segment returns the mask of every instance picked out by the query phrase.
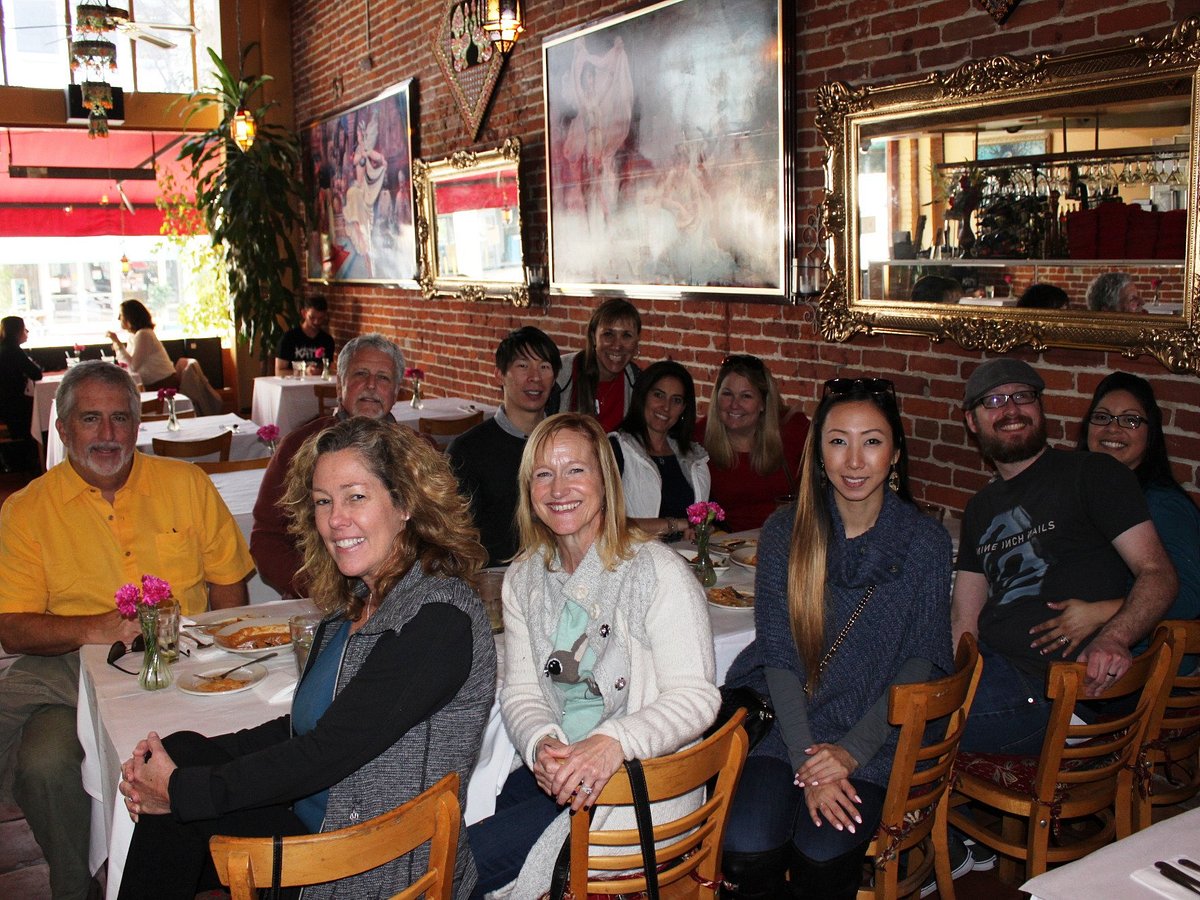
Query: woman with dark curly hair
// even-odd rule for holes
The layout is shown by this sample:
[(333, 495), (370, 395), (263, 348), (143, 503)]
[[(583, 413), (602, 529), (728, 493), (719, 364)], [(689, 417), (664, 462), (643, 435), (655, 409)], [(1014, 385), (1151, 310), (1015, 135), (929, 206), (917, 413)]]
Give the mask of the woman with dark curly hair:
[[(291, 512), (313, 598), (324, 611), (290, 714), (248, 730), (209, 739), (186, 731), (161, 740), (152, 731), (123, 766), (122, 794), (136, 824), (120, 897), (189, 898), (218, 884), (207, 850), (212, 834), (259, 835), (316, 833), (333, 830), (382, 815), (421, 793), (452, 771), (459, 773), (462, 804), (494, 695), (496, 660), (490, 626), (473, 584), (486, 557), (445, 457), (408, 429), (358, 416), (332, 426), (305, 442), (291, 464), (284, 503)], [(392, 896), (425, 870), (428, 847), (351, 878), (304, 888), (304, 897)], [(477, 878), (463, 828), (457, 850), (454, 897), (469, 897)]]

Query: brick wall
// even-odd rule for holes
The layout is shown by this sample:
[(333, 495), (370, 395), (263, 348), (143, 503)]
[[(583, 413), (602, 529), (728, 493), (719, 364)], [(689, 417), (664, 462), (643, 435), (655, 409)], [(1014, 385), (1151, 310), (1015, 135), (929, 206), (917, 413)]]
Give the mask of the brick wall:
[[(377, 0), (369, 5), (371, 44), (367, 48), (364, 4), (293, 0), (295, 114), (302, 126), (360, 102), (407, 76), (417, 78), (418, 117), (414, 124), (414, 153), (436, 159), (463, 147), (495, 145), (511, 134), (522, 139), (522, 212), (527, 259), (544, 264), (546, 255), (545, 164), (540, 43), (546, 35), (631, 8), (627, 2), (525, 0), (528, 30), (506, 63), (478, 140), (472, 144), (430, 47), (444, 0)], [(823, 380), (842, 373), (879, 373), (894, 378), (909, 431), (917, 494), (957, 510), (989, 477), (974, 446), (969, 443), (958, 407), (963, 381), (984, 355), (916, 336), (860, 337), (846, 344), (824, 343), (814, 329), (811, 307), (657, 299), (636, 301), (644, 320), (641, 359), (651, 360), (668, 355), (690, 367), (705, 398), (720, 360), (728, 352), (751, 352), (766, 358), (789, 400), (811, 412)], [(1146, 31), (1161, 32), (1187, 16), (1200, 14), (1200, 0), (1025, 0), (1000, 27), (972, 0), (798, 0), (795, 21), (799, 60), (798, 182), (802, 217), (812, 210), (822, 184), (820, 139), (813, 125), (813, 93), (823, 81), (884, 82), (998, 53), (1062, 52), (1114, 44)], [(411, 360), (426, 370), (431, 392), (495, 398), (490, 357), (498, 338), (521, 323), (540, 326), (565, 349), (579, 349), (593, 299), (553, 297), (548, 310), (516, 310), (497, 302), (465, 303), (440, 298), (430, 303), (414, 292), (358, 284), (327, 287), (338, 341), (369, 329), (395, 336)], [(1200, 487), (1200, 378), (1168, 374), (1152, 359), (1128, 360), (1114, 353), (1054, 349), (1044, 354), (1022, 353), (1046, 378), (1050, 441), (1074, 442), (1076, 422), (1099, 379), (1117, 367), (1150, 377), (1165, 408), (1170, 447), (1180, 480), (1195, 494)]]

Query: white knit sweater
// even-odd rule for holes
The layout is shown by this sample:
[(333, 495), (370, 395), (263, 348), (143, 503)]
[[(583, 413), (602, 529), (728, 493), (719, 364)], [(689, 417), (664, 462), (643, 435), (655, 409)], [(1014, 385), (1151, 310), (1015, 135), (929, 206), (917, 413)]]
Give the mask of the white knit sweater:
[[(563, 584), (561, 573), (546, 571), (540, 553), (511, 565), (504, 580), (505, 668), (501, 705), (505, 726), (526, 765), (532, 765), (538, 740), (551, 733), (564, 741), (561, 699), (555, 686), (543, 675), (543, 666), (553, 648), (552, 638), (568, 596), (589, 612), (588, 644), (597, 653), (592, 675), (601, 688), (605, 716), (593, 733), (608, 735), (619, 742), (626, 758), (646, 759), (671, 753), (695, 741), (714, 719), (721, 701), (715, 680), (713, 644), (704, 593), (680, 555), (653, 540), (637, 545), (634, 557), (606, 571), (594, 546)], [(529, 900), (548, 889), (553, 863), (570, 826), (565, 812), (551, 825), (534, 846), (517, 881), (494, 896)], [(702, 794), (695, 793), (654, 806), (654, 822), (670, 821), (698, 807)], [(636, 828), (631, 808), (607, 809), (601, 805), (594, 811), (593, 828)]]
[[(653, 518), (658, 516), (661, 502), (662, 483), (658, 468), (640, 441), (628, 432), (616, 431), (609, 436), (615, 436), (621, 448), (624, 459), (622, 479), (627, 515), (632, 518)], [(701, 443), (693, 442), (687, 455), (681, 455), (675, 439), (667, 438), (673, 452), (678, 459), (685, 478), (694, 491), (693, 502), (708, 500), (711, 487), (711, 477), (708, 467), (709, 455)]]

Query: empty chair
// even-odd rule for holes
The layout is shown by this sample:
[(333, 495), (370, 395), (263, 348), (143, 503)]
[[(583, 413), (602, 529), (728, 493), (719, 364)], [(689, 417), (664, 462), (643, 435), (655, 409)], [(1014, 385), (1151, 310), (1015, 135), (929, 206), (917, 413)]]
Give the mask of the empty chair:
[[(1085, 664), (1059, 661), (1049, 667), (1047, 695), (1053, 703), (1040, 757), (1031, 757), (963, 752), (959, 754), (954, 800), (974, 800), (1000, 815), (998, 831), (956, 808), (949, 815), (955, 828), (1001, 855), (1002, 876), (1016, 881), (1013, 860), (1023, 861), (1026, 879), (1045, 872), (1049, 864), (1079, 859), (1113, 840), (1128, 836), (1133, 830), (1133, 799), (1138, 757), (1156, 709), (1160, 717), (1173, 651), (1173, 636), (1169, 634), (1135, 659), (1129, 671), (1094, 699), (1102, 701), (1136, 697), (1136, 708), (1123, 715), (1104, 716), (1092, 724), (1070, 724), (1078, 700), (1084, 699)], [(1061, 824), (1070, 819), (1092, 819), (1098, 826), (1075, 835)]]
[(1134, 800), (1139, 804), (1136, 828), (1149, 826), (1152, 807), (1172, 805), (1190, 800), (1200, 789), (1200, 684), (1200, 674), (1180, 674), (1177, 660), (1187, 654), (1200, 654), (1200, 620), (1168, 620), (1160, 624), (1154, 638), (1158, 640), (1168, 631), (1173, 633), (1175, 646), (1172, 674), (1168, 682), (1163, 714), (1156, 734), (1147, 734), (1145, 761), (1151, 768), (1151, 776), (1145, 796), (1137, 795)]
[(333, 383), (319, 384), (314, 386), (314, 393), (318, 401), (318, 416), (320, 417), (333, 415), (337, 408), (338, 401), (337, 386)]
[[(142, 422), (166, 421), (169, 417), (169, 413), (144, 413), (141, 417)], [(196, 413), (194, 409), (189, 409), (185, 411), (177, 411), (176, 416), (177, 419), (196, 418)]]
[[(953, 768), (959, 744), (982, 671), (982, 663), (975, 638), (968, 633), (961, 638), (956, 656), (954, 674), (934, 681), (895, 685), (890, 689), (889, 722), (901, 728), (879, 826), (866, 855), (874, 865), (873, 885), (859, 890), (859, 898), (895, 898), (909, 895), (923, 887), (931, 868), (936, 868), (938, 889), (942, 900), (955, 900), (948, 853), (948, 811)], [(898, 877), (902, 854), (908, 851), (908, 864), (904, 879)]]
[[(387, 813), (354, 826), (323, 833), (281, 838), (278, 886), (287, 887), (321, 883), (357, 875), (401, 857), (424, 844), (430, 845), (428, 866), (423, 874), (393, 898), (415, 898), (422, 896), (436, 900), (451, 900), (456, 852), (461, 815), (457, 797), (459, 777), (452, 771), (427, 791)], [(258, 888), (271, 888), (274, 859), (273, 837), (252, 838), (217, 835), (210, 839), (210, 851), (220, 882), (230, 888), (232, 900), (256, 900)]]
[[(667, 889), (662, 896), (716, 898), (721, 876), (720, 864), (724, 832), (730, 804), (748, 749), (748, 739), (741, 725), (745, 712), (740, 710), (708, 739), (674, 754), (642, 761), (650, 803), (684, 795), (715, 780), (702, 807), (674, 821), (653, 824), (653, 832), (659, 866), (658, 882)], [(618, 895), (644, 890), (647, 884), (644, 871), (627, 872), (640, 857), (639, 835), (636, 830), (590, 830), (590, 815), (578, 814), (571, 818), (571, 861), (587, 860), (586, 865), (571, 864), (569, 887), (574, 896), (582, 899), (590, 894)], [(632, 805), (633, 797), (626, 769), (619, 769), (607, 783), (596, 800), (599, 805)], [(589, 870), (624, 874), (589, 877)], [(611, 848), (625, 848), (622, 854), (611, 854)]]
[(152, 446), (155, 455), (167, 457), (190, 459), (207, 456), (215, 453), (219, 454), (219, 460), (223, 462), (228, 461), (232, 444), (232, 431), (223, 431), (220, 435), (210, 438), (191, 440), (176, 440), (157, 437), (152, 437)]
[(418, 424), (420, 433), (435, 438), (456, 436), (481, 423), (483, 419), (483, 411), (478, 409), (475, 413), (455, 419), (443, 419), (420, 417)]
[(271, 457), (263, 457), (254, 459), (221, 461), (200, 461), (195, 464), (204, 471), (210, 474), (260, 469), (265, 470), (271, 461)]

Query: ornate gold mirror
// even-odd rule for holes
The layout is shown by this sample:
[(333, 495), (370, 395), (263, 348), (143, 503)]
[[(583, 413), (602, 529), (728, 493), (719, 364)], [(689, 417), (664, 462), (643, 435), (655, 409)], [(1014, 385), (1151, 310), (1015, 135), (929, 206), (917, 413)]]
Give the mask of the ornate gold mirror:
[(447, 158), (433, 162), (413, 161), (413, 180), (417, 211), (418, 281), (427, 299), (440, 294), (477, 302), (488, 297), (505, 297), (515, 306), (522, 307), (530, 305), (522, 247), (518, 171), (520, 141), (510, 137), (498, 148), (482, 151), (460, 151)]
[(829, 281), (819, 300), (822, 333), (829, 340), (845, 341), (862, 332), (922, 333), (975, 349), (1002, 351), (1021, 345), (1112, 348), (1133, 356), (1147, 352), (1175, 370), (1200, 371), (1196, 216), (1197, 76), (1200, 65), (1200, 23), (1190, 19), (1157, 41), (1139, 39), (1118, 50), (1022, 59), (999, 56), (898, 85), (857, 87), (838, 82), (821, 87), (816, 120), (827, 145), (829, 187), (822, 211), (822, 228), (831, 245)]

